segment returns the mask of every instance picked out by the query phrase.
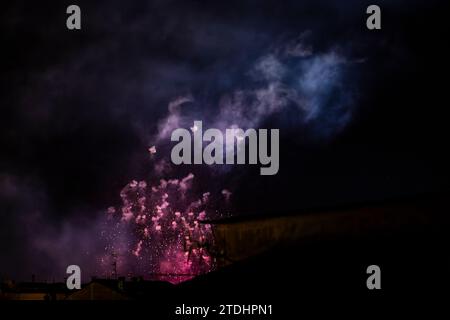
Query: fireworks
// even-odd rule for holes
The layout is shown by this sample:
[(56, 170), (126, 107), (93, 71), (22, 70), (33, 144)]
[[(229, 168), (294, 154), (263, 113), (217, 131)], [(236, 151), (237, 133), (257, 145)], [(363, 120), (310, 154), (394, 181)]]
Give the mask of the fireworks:
[(197, 198), (193, 197), (190, 192), (194, 178), (192, 173), (181, 179), (160, 180), (158, 184), (151, 186), (145, 181), (132, 181), (125, 186), (120, 193), (122, 204), (120, 208), (111, 207), (107, 209), (107, 221), (105, 227), (108, 231), (103, 233), (108, 244), (105, 249), (104, 265), (107, 265), (108, 255), (114, 254), (117, 261), (119, 273), (143, 275), (147, 278), (169, 281), (175, 283), (189, 279), (196, 275), (210, 271), (213, 267), (213, 260), (208, 249), (213, 239), (210, 225), (201, 222), (206, 219), (206, 211), (208, 206), (210, 193), (206, 192)]

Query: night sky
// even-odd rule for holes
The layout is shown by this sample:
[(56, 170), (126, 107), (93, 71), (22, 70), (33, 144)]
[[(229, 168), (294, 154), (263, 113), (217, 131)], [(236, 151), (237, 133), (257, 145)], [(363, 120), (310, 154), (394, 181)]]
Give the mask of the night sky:
[[(367, 6), (375, 1), (251, 1), (154, 1), (76, 1), (82, 11), (82, 31), (66, 30), (66, 8), (72, 1), (17, 1), (2, 4), (0, 32), (2, 43), (0, 54), (0, 276), (28, 279), (33, 272), (43, 279), (60, 276), (71, 255), (87, 262), (86, 251), (95, 252), (102, 245), (91, 239), (106, 208), (120, 203), (119, 191), (131, 180), (183, 177), (190, 172), (195, 172), (199, 189), (218, 193), (225, 188), (233, 193), (225, 211), (236, 215), (290, 212), (307, 208), (373, 201), (444, 191), (448, 186), (448, 43), (448, 1), (376, 1), (382, 9), (382, 30), (370, 31), (365, 27)], [(237, 123), (243, 127), (280, 128), (280, 170), (276, 176), (259, 176), (259, 165), (229, 168), (172, 167), (156, 173), (147, 149), (157, 144), (159, 161), (169, 160), (170, 141), (162, 132), (167, 119), (174, 115), (185, 128), (199, 120), (212, 127)], [(185, 99), (176, 113), (167, 107)]]

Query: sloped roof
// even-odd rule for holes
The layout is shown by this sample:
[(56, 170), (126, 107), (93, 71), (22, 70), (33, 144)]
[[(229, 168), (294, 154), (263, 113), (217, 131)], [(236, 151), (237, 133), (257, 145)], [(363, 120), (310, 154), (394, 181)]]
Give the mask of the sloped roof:
[(366, 210), (377, 211), (386, 211), (386, 209), (392, 209), (409, 210), (412, 208), (416, 211), (440, 212), (443, 208), (448, 208), (449, 204), (447, 200), (450, 197), (449, 192), (443, 192), (441, 193), (430, 193), (406, 196), (381, 200), (366, 201), (350, 203), (334, 206), (324, 206), (308, 208), (303, 208), (296, 210), (284, 211), (251, 212), (244, 214), (236, 215), (217, 219), (200, 221), (201, 223), (218, 225), (223, 224), (231, 224), (266, 219), (270, 219), (283, 217), (308, 216), (327, 214), (335, 214), (345, 212), (352, 212), (358, 214)]

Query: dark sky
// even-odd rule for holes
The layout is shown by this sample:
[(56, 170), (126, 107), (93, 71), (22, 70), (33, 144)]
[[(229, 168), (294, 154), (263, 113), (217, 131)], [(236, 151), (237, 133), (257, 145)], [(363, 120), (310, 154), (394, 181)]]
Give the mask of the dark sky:
[[(76, 1), (82, 10), (82, 31), (68, 31), (65, 26), (67, 1), (17, 1), (2, 4), (1, 20), (0, 173), (0, 275), (28, 275), (36, 258), (34, 246), (42, 234), (54, 234), (56, 239), (61, 239), (67, 220), (75, 228), (83, 229), (88, 221), (96, 221), (98, 212), (119, 201), (119, 192), (131, 179), (145, 179), (152, 175), (147, 148), (156, 142), (161, 122), (168, 114), (168, 104), (178, 97), (189, 96), (196, 102), (188, 102), (183, 115), (187, 121), (204, 119), (214, 123), (222, 120), (220, 110), (225, 98), (242, 91), (251, 95), (273, 83), (293, 92), (301, 91), (308, 103), (319, 110), (312, 120), (289, 104), (258, 118), (258, 126), (279, 128), (282, 136), (279, 174), (271, 177), (259, 176), (259, 166), (225, 171), (197, 169), (201, 186), (213, 190), (229, 189), (233, 191), (232, 212), (242, 214), (264, 210), (276, 213), (304, 208), (383, 199), (444, 190), (448, 185), (448, 102), (448, 1), (376, 1), (382, 8), (382, 30), (370, 31), (365, 28), (366, 7), (374, 1), (162, 1)], [(258, 66), (274, 57), (286, 75), (280, 80), (258, 73)], [(307, 52), (304, 57), (291, 51), (299, 43)], [(176, 168), (171, 175), (183, 174), (193, 168)], [(43, 273), (48, 272), (44, 264), (39, 265)]]

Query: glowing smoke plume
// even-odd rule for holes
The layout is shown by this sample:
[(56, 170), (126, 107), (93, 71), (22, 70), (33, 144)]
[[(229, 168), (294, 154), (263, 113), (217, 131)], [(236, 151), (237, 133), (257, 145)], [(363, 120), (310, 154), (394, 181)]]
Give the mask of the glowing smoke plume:
[[(341, 131), (349, 122), (352, 116), (354, 102), (353, 83), (345, 78), (347, 68), (353, 64), (335, 49), (324, 52), (315, 52), (312, 46), (306, 44), (307, 33), (281, 47), (264, 54), (247, 71), (249, 84), (222, 94), (218, 100), (208, 102), (217, 106), (217, 113), (198, 113), (198, 107), (203, 108), (205, 103), (197, 103), (193, 95), (180, 96), (169, 103), (167, 115), (159, 121), (157, 131), (151, 140), (158, 145), (147, 148), (153, 161), (161, 149), (165, 153), (172, 131), (180, 127), (189, 128), (194, 132), (193, 121), (205, 118), (211, 127), (224, 131), (229, 127), (258, 128), (267, 120), (275, 117), (277, 127), (301, 126), (308, 129), (305, 133), (311, 138), (328, 139)], [(179, 282), (213, 269), (213, 258), (210, 252), (213, 240), (210, 226), (200, 222), (216, 210), (210, 203), (210, 193), (205, 190), (199, 193), (191, 189), (195, 177), (192, 173), (180, 179), (162, 179), (155, 183), (144, 181), (131, 181), (120, 193), (122, 207), (110, 207), (103, 235), (108, 244), (101, 260), (103, 270), (110, 270), (114, 265), (119, 275), (141, 275), (148, 278)], [(163, 156), (153, 163), (153, 174), (157, 177), (166, 177), (174, 172), (174, 166)], [(225, 189), (221, 193), (222, 201), (229, 201), (231, 192)]]

